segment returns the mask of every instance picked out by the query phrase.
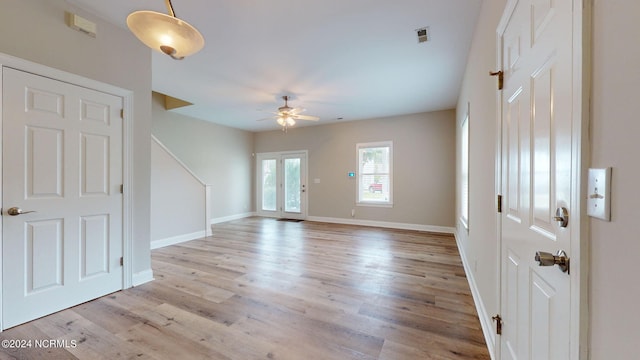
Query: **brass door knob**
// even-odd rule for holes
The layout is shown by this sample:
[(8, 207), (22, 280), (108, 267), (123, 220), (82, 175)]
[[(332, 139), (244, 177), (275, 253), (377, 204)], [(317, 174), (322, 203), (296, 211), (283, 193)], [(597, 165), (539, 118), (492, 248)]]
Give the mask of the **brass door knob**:
[(569, 272), (569, 258), (564, 250), (559, 250), (556, 255), (547, 252), (537, 251), (535, 257), (535, 261), (539, 262), (539, 266), (549, 266), (558, 265), (563, 272)]
[(36, 212), (37, 211), (24, 211), (18, 207), (12, 207), (7, 210), (7, 214), (11, 216), (15, 216), (24, 214)]

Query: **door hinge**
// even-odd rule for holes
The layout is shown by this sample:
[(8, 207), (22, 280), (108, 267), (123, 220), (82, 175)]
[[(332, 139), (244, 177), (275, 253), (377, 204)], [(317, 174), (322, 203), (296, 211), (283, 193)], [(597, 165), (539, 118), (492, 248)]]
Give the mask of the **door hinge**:
[(120, 112), (120, 116), (123, 120), (124, 118), (124, 109), (121, 109)]
[(120, 193), (123, 194), (124, 192), (124, 186), (122, 183), (120, 186)]
[(491, 71), (489, 72), (490, 76), (498, 76), (498, 90), (502, 90), (503, 89), (504, 79), (504, 72), (500, 70), (501, 71), (491, 72)]
[(496, 321), (496, 333), (497, 335), (501, 335), (502, 333), (502, 320), (500, 315), (498, 314), (497, 314), (491, 318), (493, 319), (491, 320)]
[(498, 213), (502, 213), (502, 196), (503, 195), (499, 194), (497, 196), (497, 211)]
[(124, 261), (123, 257), (120, 257), (120, 262), (119, 260), (120, 266), (122, 266), (124, 265)]

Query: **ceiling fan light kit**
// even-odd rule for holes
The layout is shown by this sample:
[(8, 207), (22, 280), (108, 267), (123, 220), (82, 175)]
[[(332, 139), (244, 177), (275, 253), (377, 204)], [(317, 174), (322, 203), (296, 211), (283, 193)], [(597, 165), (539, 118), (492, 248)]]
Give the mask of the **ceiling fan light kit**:
[(296, 120), (301, 120), (318, 121), (319, 117), (307, 115), (301, 115), (300, 112), (306, 111), (301, 108), (293, 108), (288, 105), (289, 96), (286, 95), (281, 97), (285, 102), (284, 106), (279, 107), (276, 116), (276, 122), (281, 126), (283, 131), (286, 131), (288, 127), (294, 126), (296, 124)]
[(277, 119), (277, 123), (282, 126), (292, 126), (296, 123), (294, 119), (290, 117), (278, 117)]
[(176, 17), (170, 0), (165, 0), (169, 15), (153, 11), (142, 10), (131, 13), (127, 18), (127, 25), (132, 32), (139, 40), (152, 49), (162, 52), (177, 60), (181, 60), (185, 57), (194, 54), (199, 51), (204, 47), (204, 38), (197, 29), (188, 23)]

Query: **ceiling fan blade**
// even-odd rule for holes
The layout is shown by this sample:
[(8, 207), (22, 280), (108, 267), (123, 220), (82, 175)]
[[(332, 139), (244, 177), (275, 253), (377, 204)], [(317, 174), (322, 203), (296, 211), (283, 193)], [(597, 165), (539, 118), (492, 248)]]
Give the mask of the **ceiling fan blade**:
[(305, 120), (314, 121), (318, 121), (320, 118), (316, 116), (305, 115), (295, 114), (297, 115), (293, 115), (292, 117), (298, 120)]

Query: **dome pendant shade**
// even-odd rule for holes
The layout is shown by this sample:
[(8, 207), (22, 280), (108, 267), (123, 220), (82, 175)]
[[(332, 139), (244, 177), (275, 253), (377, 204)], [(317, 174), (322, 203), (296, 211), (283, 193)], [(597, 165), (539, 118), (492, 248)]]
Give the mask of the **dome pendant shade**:
[(130, 14), (127, 18), (127, 26), (139, 40), (149, 47), (162, 52), (170, 56), (175, 59), (180, 60), (201, 50), (204, 45), (204, 39), (197, 29), (186, 22), (175, 17), (154, 11), (137, 11)]

